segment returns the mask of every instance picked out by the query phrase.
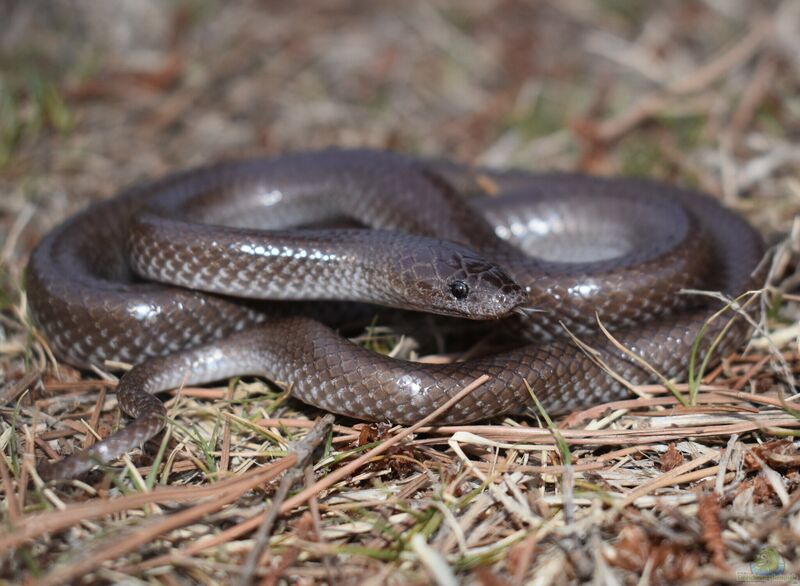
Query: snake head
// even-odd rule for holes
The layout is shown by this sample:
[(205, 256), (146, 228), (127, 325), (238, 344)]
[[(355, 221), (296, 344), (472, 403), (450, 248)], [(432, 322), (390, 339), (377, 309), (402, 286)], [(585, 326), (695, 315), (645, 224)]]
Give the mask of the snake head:
[(480, 320), (504, 317), (519, 306), (527, 302), (527, 293), (504, 269), (466, 248), (448, 242), (448, 244), (427, 250), (431, 256), (415, 254), (414, 264), (406, 269), (407, 282), (412, 283), (411, 291), (407, 291), (407, 297), (418, 305), (415, 309), (435, 313)]

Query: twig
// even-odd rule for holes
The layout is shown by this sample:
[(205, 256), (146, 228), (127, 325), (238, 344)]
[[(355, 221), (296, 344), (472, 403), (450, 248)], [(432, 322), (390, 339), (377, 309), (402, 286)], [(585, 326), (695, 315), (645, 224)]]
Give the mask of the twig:
[(644, 483), (628, 494), (617, 506), (619, 510), (632, 503), (638, 498), (647, 494), (656, 489), (673, 484), (680, 477), (686, 473), (695, 469), (720, 456), (720, 452), (712, 450), (660, 476), (649, 482)]
[(23, 208), (17, 215), (0, 250), (0, 264), (8, 265), (15, 247), (24, 228), (35, 214), (36, 208), (26, 201)]
[(707, 63), (687, 74), (682, 76), (667, 86), (665, 90), (660, 90), (646, 95), (630, 108), (599, 125), (594, 136), (595, 139), (606, 143), (614, 141), (645, 120), (649, 118), (663, 108), (673, 96), (694, 93), (706, 87), (723, 76), (732, 68), (749, 60), (769, 37), (773, 29), (773, 21), (765, 20), (756, 24), (746, 36), (733, 46)]
[[(84, 559), (70, 565), (57, 567), (38, 582), (38, 586), (45, 586), (69, 583), (79, 576), (95, 569), (103, 562), (123, 555), (138, 548), (154, 539), (159, 535), (183, 526), (218, 510), (239, 498), (244, 491), (249, 490), (252, 486), (245, 486), (225, 491), (208, 502), (191, 507), (141, 529), (134, 535), (125, 536), (100, 550), (90, 554)], [(270, 467), (271, 474), (259, 481), (267, 481), (276, 476), (283, 470), (280, 466)], [(284, 461), (294, 463), (295, 455), (284, 457)]]
[(457, 586), (458, 582), (450, 567), (440, 554), (427, 544), (424, 537), (417, 532), (411, 539), (411, 546), (417, 555), (420, 561), (429, 571), (435, 583), (439, 586)]
[(95, 442), (97, 438), (94, 432), (97, 428), (99, 422), (106, 396), (106, 387), (101, 387), (93, 410), (87, 425), (87, 431), (82, 446), (83, 450), (90, 448)]
[(25, 391), (39, 379), (41, 374), (37, 369), (32, 369), (19, 379), (3, 387), (0, 391), (0, 406), (5, 405), (15, 400)]
[(0, 453), (0, 477), (2, 480), (3, 490), (5, 494), (5, 499), (9, 520), (12, 526), (18, 522), (21, 516), (22, 512), (19, 502), (15, 493), (13, 484), (4, 453)]
[(722, 570), (729, 570), (725, 561), (725, 547), (722, 535), (722, 529), (720, 519), (720, 505), (716, 494), (712, 492), (707, 494), (698, 494), (698, 511), (697, 515), (702, 527), (702, 536), (707, 549), (712, 556), (712, 560), (715, 566)]
[(280, 508), (292, 486), (303, 476), (303, 472), (314, 451), (326, 438), (330, 432), (334, 421), (334, 416), (329, 414), (318, 421), (314, 427), (298, 444), (293, 450), (297, 456), (297, 460), (292, 469), (286, 472), (267, 512), (263, 517), (254, 537), (253, 547), (248, 554), (238, 581), (238, 586), (248, 586), (252, 584), (256, 569), (261, 556), (268, 544), (272, 528), (280, 512)]
[[(489, 375), (482, 375), (430, 414), (411, 427), (406, 428), (347, 465), (340, 468), (285, 502), (280, 510), (281, 515), (304, 503), (315, 495), (343, 479), (359, 468), (418, 430), (429, 424), (465, 397), (490, 379)], [(251, 531), (259, 525), (265, 513), (260, 513), (218, 534), (212, 538), (191, 544), (176, 554), (169, 554), (138, 564), (137, 569), (153, 567), (166, 563), (173, 559), (191, 555), (208, 548), (228, 541)]]
[(778, 61), (773, 54), (765, 54), (759, 59), (752, 76), (750, 82), (743, 93), (731, 119), (729, 128), (730, 142), (735, 146), (743, 132), (751, 122), (758, 107), (770, 89), (770, 84), (777, 70)]
[(185, 487), (181, 486), (160, 488), (150, 493), (141, 493), (102, 502), (92, 501), (69, 506), (60, 511), (29, 515), (16, 527), (14, 532), (0, 535), (0, 552), (19, 546), (27, 541), (48, 533), (55, 533), (82, 521), (93, 519), (154, 503), (162, 504), (180, 502), (191, 502), (236, 490), (244, 492), (276, 476), (294, 464), (296, 455), (290, 454), (262, 468), (206, 486)]
[[(230, 418), (225, 417), (223, 422), (222, 443), (222, 453), (220, 457), (219, 472), (224, 473), (229, 472), (230, 464), (231, 434), (231, 425)], [(225, 399), (228, 402), (233, 401), (234, 385), (231, 380), (226, 388)]]
[(282, 514), (307, 501), (312, 495), (317, 494), (343, 479), (377, 456), (387, 451), (393, 446), (399, 442), (436, 419), (490, 379), (489, 375), (482, 375), (464, 388), (444, 404), (415, 424), (401, 431), (381, 444), (342, 468), (338, 469), (291, 499), (285, 503), (281, 510)]

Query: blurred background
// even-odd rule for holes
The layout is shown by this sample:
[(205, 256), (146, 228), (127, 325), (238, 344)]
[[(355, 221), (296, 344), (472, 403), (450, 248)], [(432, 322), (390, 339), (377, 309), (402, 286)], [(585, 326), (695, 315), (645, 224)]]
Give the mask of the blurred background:
[(746, 212), (768, 234), (787, 230), (800, 202), (800, 91), (800, 2), (732, 0), (551, 0), (331, 1), (307, 2), (192, 0), (4, 0), (0, 5), (0, 225), (3, 274), (17, 275), (29, 250), (45, 230), (88, 201), (109, 196), (129, 183), (216, 159), (334, 145), (378, 147), (429, 156), (445, 156), (480, 164), (646, 176), (704, 188)]

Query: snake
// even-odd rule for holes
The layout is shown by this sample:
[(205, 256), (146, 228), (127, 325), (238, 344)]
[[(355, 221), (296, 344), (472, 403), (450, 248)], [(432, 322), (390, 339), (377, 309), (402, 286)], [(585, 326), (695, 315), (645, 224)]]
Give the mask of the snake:
[[(240, 375), (259, 376), (287, 386), (292, 396), (320, 409), (360, 420), (410, 425), (431, 414), (479, 376), (489, 379), (436, 418), (437, 424), (459, 424), (530, 411), (534, 396), (539, 410), (555, 415), (630, 396), (632, 385), (686, 377), (688, 360), (725, 355), (741, 347), (752, 325), (717, 297), (685, 294), (687, 290), (718, 291), (730, 300), (763, 285), (765, 244), (759, 232), (742, 217), (700, 192), (636, 178), (494, 169), (369, 149), (328, 149), (218, 162), (134, 185), (114, 197), (91, 205), (48, 232), (31, 254), (25, 277), (31, 318), (56, 357), (79, 368), (102, 367), (109, 359), (134, 365), (121, 377), (116, 391), (119, 407), (134, 420), (88, 450), (40, 466), (43, 479), (70, 478), (140, 447), (166, 427), (167, 411), (155, 394), (184, 385), (203, 384)], [(340, 334), (335, 323), (349, 307), (391, 307), (479, 321), (515, 341), (507, 347), (444, 364), (402, 360), (374, 352)]]

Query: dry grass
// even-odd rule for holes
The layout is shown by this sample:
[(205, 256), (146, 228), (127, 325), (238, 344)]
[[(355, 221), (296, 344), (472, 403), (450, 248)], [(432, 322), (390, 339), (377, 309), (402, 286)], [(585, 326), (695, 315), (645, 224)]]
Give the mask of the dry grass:
[[(750, 562), (774, 550), (786, 564), (781, 579), (800, 573), (798, 411), (793, 378), (800, 368), (796, 261), (800, 248), (800, 148), (797, 144), (800, 109), (800, 3), (723, 0), (632, 2), (623, 0), (380, 2), (278, 3), (146, 0), (57, 4), (37, 0), (0, 6), (0, 393), (2, 405), (0, 476), (0, 577), (28, 583), (327, 583), (551, 584), (591, 580), (603, 583), (707, 583), (753, 579)], [(772, 243), (783, 242), (776, 261), (767, 324), (745, 354), (731, 357), (705, 376), (690, 407), (660, 386), (637, 388), (637, 398), (576, 413), (547, 430), (524, 418), (458, 428), (391, 429), (339, 420), (306, 439), (319, 414), (260, 382), (233, 381), (225, 388), (183, 389), (167, 398), (173, 424), (163, 439), (109, 472), (55, 487), (42, 487), (33, 474), (32, 462), (88, 444), (120, 424), (110, 381), (57, 365), (27, 320), (22, 278), (26, 256), (45, 230), (78, 208), (135, 180), (218, 158), (332, 144), (374, 146), (498, 165), (640, 175), (703, 187), (750, 217)]]

